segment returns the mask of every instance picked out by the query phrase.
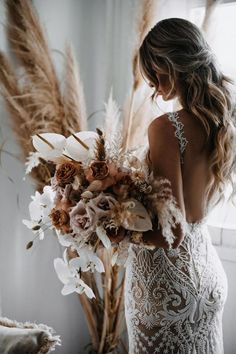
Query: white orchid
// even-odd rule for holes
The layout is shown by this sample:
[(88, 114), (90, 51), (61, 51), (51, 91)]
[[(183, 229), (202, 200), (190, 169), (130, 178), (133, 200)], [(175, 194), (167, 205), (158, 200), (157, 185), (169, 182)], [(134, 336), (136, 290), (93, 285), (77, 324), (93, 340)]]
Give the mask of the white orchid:
[(72, 265), (77, 268), (81, 268), (82, 271), (89, 271), (94, 272), (94, 270), (95, 270), (100, 273), (105, 272), (104, 266), (103, 263), (93, 250), (86, 246), (85, 247), (77, 249), (78, 254), (79, 252), (79, 257), (72, 259), (71, 262)]
[(72, 247), (77, 249), (78, 250), (81, 248), (85, 246), (86, 242), (86, 238), (79, 237), (75, 237), (71, 235), (73, 234), (62, 234), (59, 229), (55, 229), (56, 233), (58, 237), (58, 240), (61, 245), (65, 247)]
[(80, 294), (84, 292), (90, 298), (96, 297), (95, 296), (91, 288), (86, 284), (84, 282), (80, 277), (80, 271), (83, 271), (82, 266), (84, 270), (84, 265), (82, 261), (78, 261), (79, 257), (74, 258), (68, 261), (67, 256), (67, 252), (65, 249), (64, 256), (64, 260), (60, 258), (56, 258), (54, 261), (54, 267), (59, 278), (64, 285), (62, 292), (61, 290), (62, 295), (67, 295), (71, 293), (76, 292)]
[(36, 221), (32, 220), (28, 220), (24, 219), (22, 221), (24, 225), (25, 225), (30, 229), (31, 229), (34, 234), (38, 235), (40, 240), (43, 240), (44, 238), (44, 233), (43, 229), (42, 229), (40, 224), (41, 222)]
[(55, 193), (50, 186), (45, 186), (42, 194), (36, 191), (35, 195), (30, 197), (33, 199), (29, 205), (29, 209), (30, 219), (32, 220), (28, 220), (24, 219), (23, 222), (28, 228), (32, 229), (34, 233), (39, 235), (39, 239), (42, 240), (44, 237), (44, 233), (41, 227), (47, 225), (47, 224), (51, 225), (49, 215), (54, 205), (54, 201)]

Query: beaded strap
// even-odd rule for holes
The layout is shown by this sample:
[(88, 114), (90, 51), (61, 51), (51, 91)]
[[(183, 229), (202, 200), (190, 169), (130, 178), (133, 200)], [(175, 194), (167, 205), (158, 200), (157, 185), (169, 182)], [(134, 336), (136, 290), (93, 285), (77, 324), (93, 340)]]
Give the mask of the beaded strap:
[(180, 160), (182, 165), (184, 162), (183, 157), (186, 146), (188, 142), (189, 141), (185, 138), (184, 133), (183, 127), (184, 127), (183, 123), (179, 121), (179, 116), (177, 112), (169, 112), (168, 115), (169, 120), (173, 123), (173, 125), (175, 128), (175, 135), (178, 140), (180, 149)]

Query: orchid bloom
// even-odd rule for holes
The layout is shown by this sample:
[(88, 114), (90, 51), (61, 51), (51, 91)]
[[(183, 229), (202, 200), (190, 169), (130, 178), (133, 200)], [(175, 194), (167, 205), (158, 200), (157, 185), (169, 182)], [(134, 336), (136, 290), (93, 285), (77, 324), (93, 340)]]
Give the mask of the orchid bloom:
[(32, 220), (23, 220), (23, 224), (24, 224), (34, 232), (34, 233), (39, 234), (39, 238), (41, 241), (44, 237), (44, 233), (41, 227), (42, 226), (46, 224), (51, 224), (51, 222), (49, 216), (50, 212), (54, 205), (54, 201), (55, 193), (50, 186), (45, 186), (42, 194), (36, 191), (35, 195), (30, 197), (33, 199), (29, 205), (29, 209), (30, 219)]
[(63, 296), (71, 293), (76, 292), (80, 294), (84, 292), (90, 298), (96, 297), (95, 296), (91, 288), (87, 285), (84, 282), (80, 277), (80, 271), (86, 271), (95, 269), (99, 272), (104, 272), (104, 267), (102, 261), (97, 257), (95, 253), (88, 249), (88, 247), (84, 247), (83, 249), (80, 249), (81, 255), (72, 259), (68, 261), (67, 256), (67, 250), (65, 250), (63, 258), (65, 259), (58, 258), (54, 260), (54, 267), (59, 278), (64, 285), (64, 286), (61, 292)]
[(67, 295), (76, 292), (80, 294), (84, 292), (90, 298), (96, 297), (95, 296), (91, 288), (87, 286), (84, 282), (80, 277), (78, 272), (76, 268), (72, 267), (70, 263), (71, 261), (69, 263), (65, 263), (61, 258), (56, 258), (54, 261), (54, 267), (58, 277), (64, 285), (62, 292), (61, 290), (62, 295)]
[(71, 265), (77, 268), (81, 268), (82, 271), (90, 271), (94, 272), (94, 270), (95, 270), (100, 273), (105, 272), (104, 266), (103, 263), (93, 250), (89, 249), (89, 247), (85, 246), (85, 247), (77, 249), (78, 254), (79, 252), (79, 257), (77, 257), (71, 260)]

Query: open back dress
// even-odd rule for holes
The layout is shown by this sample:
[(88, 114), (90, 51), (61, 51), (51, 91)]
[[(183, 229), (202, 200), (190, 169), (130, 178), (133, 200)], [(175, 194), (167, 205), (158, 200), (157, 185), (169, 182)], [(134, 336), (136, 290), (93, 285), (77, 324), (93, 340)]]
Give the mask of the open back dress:
[[(198, 222), (187, 224), (184, 239), (178, 248), (168, 250), (161, 248), (156, 248), (152, 250), (133, 244), (129, 248), (129, 254), (126, 266), (125, 289), (125, 315), (127, 327), (129, 344), (129, 354), (159, 353), (164, 354), (223, 354), (222, 314), (227, 295), (227, 278), (221, 262), (212, 243), (206, 224), (206, 216)], [(179, 119), (178, 112), (172, 112), (167, 114), (175, 129), (175, 135), (179, 143), (181, 163), (184, 163), (183, 155), (188, 142), (184, 136), (183, 124)]]

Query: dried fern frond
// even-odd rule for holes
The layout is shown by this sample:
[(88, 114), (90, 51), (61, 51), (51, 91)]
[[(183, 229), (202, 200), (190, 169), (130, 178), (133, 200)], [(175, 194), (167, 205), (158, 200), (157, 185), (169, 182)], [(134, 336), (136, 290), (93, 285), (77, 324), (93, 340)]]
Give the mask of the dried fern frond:
[(71, 45), (67, 45), (66, 50), (65, 76), (64, 93), (63, 98), (63, 102), (65, 109), (65, 119), (67, 123), (68, 128), (71, 132), (77, 132), (83, 130), (87, 130), (87, 118), (85, 100), (83, 86), (82, 82), (80, 78), (79, 69), (78, 65), (76, 61), (73, 49)]

